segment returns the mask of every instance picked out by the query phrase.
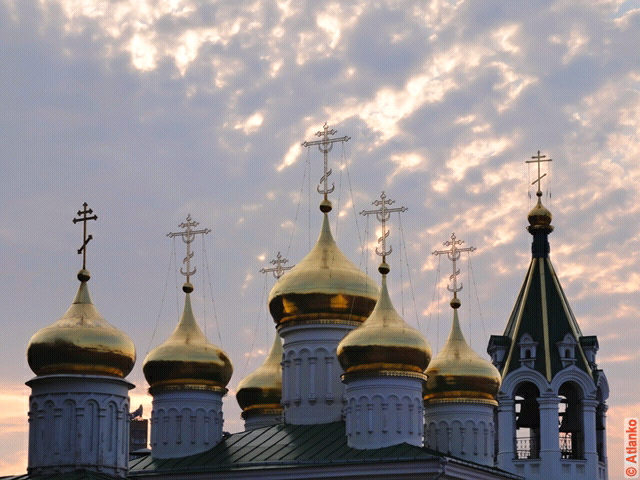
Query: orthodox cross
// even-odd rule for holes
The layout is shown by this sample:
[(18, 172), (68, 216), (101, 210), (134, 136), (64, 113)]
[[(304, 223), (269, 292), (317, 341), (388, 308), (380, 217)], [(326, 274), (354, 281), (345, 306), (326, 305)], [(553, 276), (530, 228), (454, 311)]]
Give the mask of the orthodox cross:
[(294, 266), (289, 266), (285, 267), (284, 264), (288, 262), (288, 259), (282, 258), (281, 253), (282, 252), (278, 252), (277, 259), (271, 260), (269, 263), (276, 266), (272, 268), (262, 268), (259, 273), (265, 273), (272, 272), (274, 277), (278, 279), (283, 276), (286, 270), (290, 270)]
[(538, 176), (536, 180), (531, 185), (538, 183), (538, 188), (537, 192), (538, 196), (542, 196), (541, 193), (540, 183), (541, 179), (547, 175), (546, 173), (541, 175), (540, 167), (542, 162), (551, 162), (553, 159), (546, 159), (546, 155), (541, 155), (539, 150), (536, 156), (532, 156), (530, 161), (525, 161), (526, 164), (533, 163), (537, 163), (538, 172)]
[(97, 215), (89, 216), (93, 213), (93, 209), (87, 209), (88, 205), (85, 201), (83, 204), (83, 210), (78, 210), (77, 215), (81, 218), (74, 218), (73, 223), (83, 222), (83, 244), (77, 251), (78, 254), (83, 254), (83, 270), (86, 269), (86, 247), (89, 242), (93, 238), (91, 234), (87, 236), (87, 221), (92, 220), (97, 220)]
[(382, 225), (382, 235), (378, 240), (382, 248), (381, 252), (376, 246), (376, 254), (383, 257), (383, 264), (386, 259), (386, 255), (388, 255), (392, 252), (392, 248), (390, 245), (388, 252), (386, 249), (386, 239), (390, 233), (386, 228), (386, 223), (390, 218), (391, 213), (396, 212), (403, 212), (409, 209), (406, 207), (388, 208), (387, 206), (395, 203), (395, 200), (388, 200), (383, 190), (380, 197), (380, 200), (376, 200), (371, 203), (375, 206), (379, 206), (380, 208), (376, 210), (364, 210), (359, 213), (362, 215), (368, 215), (375, 214), (378, 221), (380, 221)]
[(323, 128), (323, 131), (319, 131), (315, 134), (317, 137), (321, 137), (321, 140), (312, 141), (308, 142), (306, 141), (302, 143), (302, 146), (307, 147), (317, 145), (320, 152), (322, 152), (324, 156), (324, 174), (319, 183), (325, 183), (322, 190), (319, 184), (317, 188), (318, 193), (324, 194), (324, 199), (327, 200), (327, 195), (335, 190), (335, 185), (332, 183), (330, 190), (328, 187), (328, 177), (332, 174), (332, 170), (328, 168), (328, 153), (333, 149), (333, 144), (337, 142), (345, 142), (351, 139), (347, 136), (336, 138), (329, 138), (330, 135), (335, 135), (337, 131), (329, 128), (326, 121)]
[(191, 228), (199, 225), (199, 222), (191, 220), (190, 213), (186, 219), (187, 221), (178, 225), (186, 230), (182, 232), (171, 232), (166, 235), (171, 238), (178, 236), (180, 236), (183, 241), (187, 246), (187, 254), (182, 263), (186, 265), (186, 271), (181, 268), (180, 272), (187, 277), (187, 282), (189, 284), (190, 276), (196, 273), (196, 266), (191, 271), (190, 261), (194, 254), (191, 250), (190, 246), (194, 239), (196, 234), (207, 234), (211, 232), (211, 230), (207, 228), (199, 230), (194, 230)]
[(443, 243), (444, 246), (451, 247), (447, 250), (436, 250), (431, 253), (434, 255), (440, 255), (447, 254), (448, 258), (452, 261), (453, 267), (453, 274), (449, 277), (453, 282), (453, 289), (448, 284), (447, 289), (454, 294), (454, 298), (457, 298), (457, 292), (461, 291), (463, 286), (462, 282), (458, 288), (457, 281), (457, 277), (460, 271), (456, 266), (456, 262), (460, 257), (460, 252), (472, 252), (477, 249), (474, 247), (459, 248), (458, 246), (463, 244), (464, 241), (456, 239), (455, 233), (452, 233), (451, 240)]

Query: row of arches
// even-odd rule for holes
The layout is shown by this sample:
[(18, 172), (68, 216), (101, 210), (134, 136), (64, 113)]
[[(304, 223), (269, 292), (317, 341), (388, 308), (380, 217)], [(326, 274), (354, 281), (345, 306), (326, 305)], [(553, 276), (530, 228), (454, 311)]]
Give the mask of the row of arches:
[(463, 421), (457, 420), (449, 421), (429, 422), (425, 426), (425, 446), (434, 450), (462, 458), (488, 457), (491, 461), (494, 455), (495, 428), (492, 422), (475, 421), (470, 418)]
[(282, 402), (284, 406), (300, 405), (302, 403), (314, 404), (319, 401), (327, 403), (334, 403), (336, 399), (336, 394), (343, 395), (338, 374), (341, 370), (334, 354), (329, 354), (326, 348), (318, 348), (312, 351), (304, 348), (299, 350), (288, 350), (283, 356), (282, 366), (283, 370)]
[[(574, 380), (568, 380), (559, 384), (556, 392), (542, 391), (533, 381), (523, 381), (516, 386), (513, 393), (515, 422), (515, 430), (513, 436), (515, 459), (536, 459), (540, 457), (541, 437), (541, 424), (540, 403), (543, 396), (556, 400), (557, 408), (555, 416), (557, 424), (550, 425), (550, 431), (558, 436), (557, 443), (562, 459), (585, 460), (585, 435), (592, 435), (595, 431), (596, 449), (599, 461), (604, 462), (606, 458), (606, 434), (605, 429), (606, 417), (605, 392), (602, 386), (586, 391), (580, 383)], [(588, 412), (595, 405), (595, 416)]]
[(223, 419), (222, 411), (218, 409), (206, 410), (202, 408), (193, 409), (186, 407), (179, 410), (175, 408), (166, 409), (161, 408), (152, 410), (151, 427), (151, 444), (153, 448), (162, 445), (190, 445), (201, 444), (206, 446), (216, 444), (221, 438)]
[(424, 412), (421, 398), (411, 398), (407, 395), (400, 397), (393, 395), (387, 396), (375, 395), (371, 397), (367, 396), (353, 397), (349, 399), (345, 409), (346, 425), (346, 436), (366, 434), (371, 434), (375, 432), (404, 434), (403, 433), (423, 435), (423, 424), (422, 420)]
[(129, 420), (129, 402), (127, 397), (122, 398), (110, 397), (99, 399), (91, 397), (81, 400), (50, 395), (45, 398), (37, 399), (31, 402), (29, 413), (29, 465), (34, 467), (88, 465), (125, 466), (128, 455)]

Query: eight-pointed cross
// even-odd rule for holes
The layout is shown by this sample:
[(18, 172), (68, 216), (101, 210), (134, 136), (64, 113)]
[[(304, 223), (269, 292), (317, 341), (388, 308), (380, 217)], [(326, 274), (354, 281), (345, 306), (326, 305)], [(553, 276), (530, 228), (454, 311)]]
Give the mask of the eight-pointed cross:
[(83, 210), (79, 210), (77, 214), (81, 218), (74, 218), (72, 223), (84, 222), (83, 235), (83, 244), (77, 251), (78, 254), (83, 254), (83, 270), (86, 269), (86, 247), (89, 241), (93, 238), (91, 234), (87, 236), (87, 221), (92, 220), (97, 220), (97, 215), (89, 216), (93, 213), (93, 209), (87, 209), (88, 205), (85, 201), (83, 204)]

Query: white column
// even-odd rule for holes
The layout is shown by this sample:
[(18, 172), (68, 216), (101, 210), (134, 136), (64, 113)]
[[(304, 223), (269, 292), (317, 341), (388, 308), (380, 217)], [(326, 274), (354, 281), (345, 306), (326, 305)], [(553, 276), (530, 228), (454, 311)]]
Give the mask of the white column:
[(460, 435), (460, 443), (459, 448), (458, 455), (463, 456), (466, 454), (465, 449), (465, 432), (466, 430), (464, 426), (459, 427)]
[(282, 397), (282, 404), (289, 407), (291, 400), (290, 386), (291, 384), (291, 377), (290, 373), (291, 367), (291, 363), (290, 359), (285, 359), (282, 363), (282, 376), (283, 374), (282, 389), (283, 394)]
[(540, 445), (541, 473), (540, 478), (553, 478), (560, 470), (560, 463), (561, 457), (559, 445), (559, 434), (558, 411), (559, 397), (553, 394), (551, 395), (543, 395), (537, 399), (539, 405), (540, 417)]
[(315, 403), (317, 398), (315, 389), (316, 381), (316, 369), (317, 357), (309, 357), (308, 362), (309, 360), (309, 395), (308, 400), (311, 404)]
[(602, 424), (604, 429), (602, 441), (602, 450), (603, 456), (602, 462), (606, 465), (608, 465), (607, 450), (607, 446), (606, 423), (606, 413), (608, 409), (608, 405), (602, 403), (599, 407), (602, 412)]
[(515, 458), (515, 435), (516, 431), (515, 422), (515, 400), (499, 394), (498, 399), (498, 447), (497, 464), (498, 468), (502, 469), (509, 472), (514, 473), (513, 459)]
[(594, 478), (598, 478), (598, 459), (596, 433), (596, 411), (598, 404), (597, 400), (595, 398), (591, 399), (582, 399), (583, 420), (584, 450), (585, 459), (587, 462), (586, 468), (587, 476)]
[(295, 405), (300, 405), (301, 401), (301, 378), (302, 374), (301, 369), (302, 358), (294, 358), (294, 390), (293, 401)]
[(329, 356), (325, 358), (326, 366), (326, 379), (325, 377), (326, 385), (326, 392), (325, 399), (326, 403), (330, 404), (334, 402), (334, 397), (333, 388), (334, 378), (333, 371), (334, 357)]

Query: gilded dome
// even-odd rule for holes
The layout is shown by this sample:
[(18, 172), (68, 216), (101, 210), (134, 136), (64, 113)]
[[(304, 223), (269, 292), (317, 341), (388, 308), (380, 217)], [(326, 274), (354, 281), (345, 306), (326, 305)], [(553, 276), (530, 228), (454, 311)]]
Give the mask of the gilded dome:
[(547, 208), (542, 205), (541, 200), (542, 192), (537, 192), (538, 199), (537, 203), (529, 213), (528, 216), (529, 225), (528, 230), (532, 233), (536, 230), (545, 230), (549, 232), (553, 231), (553, 226), (551, 226), (552, 216), (551, 212)]
[(451, 303), (454, 310), (453, 325), (449, 336), (443, 348), (431, 362), (426, 371), (428, 378), (425, 387), (425, 403), (458, 402), (473, 402), (497, 404), (495, 400), (501, 383), (501, 378), (497, 369), (487, 360), (479, 356), (467, 343), (462, 333), (459, 322), (457, 310), (460, 304), (455, 296)]
[(378, 295), (378, 288), (375, 282), (346, 258), (338, 248), (331, 233), (327, 214), (325, 212), (321, 231), (316, 244), (306, 256), (274, 285), (269, 297), (269, 308), (272, 316), (277, 324), (293, 321), (328, 319), (364, 322), (375, 306)]
[(379, 299), (373, 311), (366, 321), (346, 335), (337, 347), (338, 360), (346, 374), (354, 372), (370, 372), (393, 371), (410, 372), (422, 374), (429, 364), (433, 352), (428, 342), (422, 335), (403, 320), (392, 305), (388, 292), (386, 280), (386, 275), (382, 275), (382, 286)]
[(243, 411), (243, 417), (251, 413), (283, 411), (280, 403), (282, 395), (282, 370), (281, 365), (283, 349), (281, 339), (276, 332), (274, 342), (268, 355), (263, 364), (252, 373), (239, 382), (237, 389), (236, 398)]
[(90, 276), (88, 271), (83, 269), (78, 274), (78, 278), (81, 282), (73, 303), (62, 317), (51, 325), (41, 329), (32, 336), (27, 349), (27, 359), (30, 367), (36, 375), (63, 374), (84, 374), (109, 375), (124, 378), (132, 370), (136, 357), (134, 344), (127, 335), (108, 323), (93, 305), (87, 285)]
[(232, 362), (223, 350), (209, 342), (197, 324), (191, 308), (190, 293), (194, 288), (187, 282), (183, 288), (186, 294), (184, 310), (180, 320), (176, 328), (166, 341), (151, 351), (144, 360), (143, 367), (143, 373), (150, 386), (149, 390), (152, 394), (156, 391), (164, 389), (206, 389), (224, 392), (233, 372)]

